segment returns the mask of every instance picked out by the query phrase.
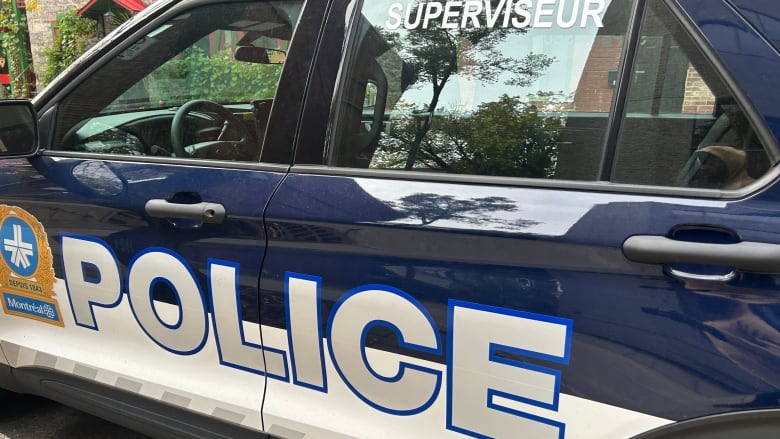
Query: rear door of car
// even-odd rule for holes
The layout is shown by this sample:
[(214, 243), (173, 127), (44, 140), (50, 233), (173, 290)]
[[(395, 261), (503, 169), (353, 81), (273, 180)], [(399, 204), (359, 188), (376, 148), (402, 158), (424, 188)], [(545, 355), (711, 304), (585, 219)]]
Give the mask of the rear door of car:
[(263, 210), (289, 168), (297, 120), (326, 2), (280, 1), (211, 2), (189, 1), (152, 7), (120, 34), (107, 40), (34, 101), (40, 116), (41, 154), (28, 160), (2, 161), (4, 180), (0, 189), (3, 248), (2, 281), (3, 307), (1, 344), (7, 362), (36, 391), (157, 435), (199, 434), (214, 428), (233, 438), (243, 435), (236, 427), (262, 430), (260, 414), (267, 374), (276, 375), (283, 366), (264, 356), (259, 328), (258, 280), (267, 244)]
[[(268, 252), (261, 280), (263, 337), (289, 365), (286, 376), (269, 380), (263, 415), (266, 425), (295, 437), (441, 437), (626, 438), (676, 421), (719, 413), (777, 407), (777, 395), (778, 292), (776, 179), (778, 78), (766, 73), (778, 67), (777, 53), (728, 2), (611, 1), (603, 2), (435, 2), (411, 4), (377, 1), (336, 3), (332, 11), (303, 118), (294, 166), (267, 210)], [(332, 58), (346, 46), (341, 65)]]

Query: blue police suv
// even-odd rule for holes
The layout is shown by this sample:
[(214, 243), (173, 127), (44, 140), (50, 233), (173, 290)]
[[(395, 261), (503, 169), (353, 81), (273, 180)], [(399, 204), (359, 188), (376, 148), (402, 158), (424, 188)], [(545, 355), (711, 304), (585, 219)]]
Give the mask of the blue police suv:
[(780, 436), (780, 188), (776, 166), (780, 159), (780, 6), (776, 0), (181, 0), (156, 2), (99, 43), (31, 101), (0, 101), (0, 387), (45, 396), (157, 437), (392, 438), (402, 437), (575, 439), (764, 438)]

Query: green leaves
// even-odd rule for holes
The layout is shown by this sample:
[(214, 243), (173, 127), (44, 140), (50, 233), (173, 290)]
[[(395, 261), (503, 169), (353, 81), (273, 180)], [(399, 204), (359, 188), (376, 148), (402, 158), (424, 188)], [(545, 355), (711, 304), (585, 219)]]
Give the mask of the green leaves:
[[(473, 113), (467, 114), (454, 111), (444, 112), (431, 118), (426, 136), (421, 139), (415, 165), (416, 169), (428, 169), (461, 174), (522, 177), (527, 178), (551, 178), (554, 174), (557, 162), (557, 148), (563, 126), (563, 114), (557, 103), (565, 101), (565, 97), (551, 93), (530, 96), (526, 99), (504, 95), (494, 102), (482, 103)], [(394, 120), (394, 126), (389, 135), (381, 140), (374, 159), (375, 166), (383, 168), (403, 168), (410, 146), (416, 138), (422, 123), (412, 117)]]
[(96, 22), (78, 15), (78, 10), (74, 9), (59, 16), (55, 23), (56, 32), (53, 44), (42, 51), (46, 61), (41, 71), (41, 78), (44, 83), (48, 83), (71, 64), (96, 41)]
[[(472, 115), (440, 114), (439, 102), (446, 86), (456, 76), (463, 80), (473, 80), (483, 84), (503, 82), (508, 86), (522, 87), (530, 85), (548, 69), (555, 59), (545, 54), (533, 53), (518, 57), (505, 54), (502, 45), (528, 32), (526, 28), (474, 26), (446, 27), (437, 21), (424, 26), (418, 26), (404, 31), (380, 30), (381, 35), (401, 57), (415, 79), (413, 87), (420, 90), (428, 89), (430, 93), (428, 102), (414, 110), (428, 117), (411, 116), (409, 123), (401, 127), (395, 139), (383, 139), (383, 147), (388, 148), (375, 160), (380, 166), (397, 167), (399, 158), (406, 156), (402, 167), (408, 170), (421, 167), (466, 174), (547, 176), (550, 172), (552, 157), (544, 159), (536, 146), (545, 143), (543, 125), (532, 126), (539, 122), (537, 113), (520, 101), (506, 96), (498, 102), (484, 104)], [(427, 4), (423, 2), (413, 6), (412, 16), (416, 16)], [(491, 10), (497, 11), (503, 3), (498, 0), (490, 0)], [(490, 22), (486, 9), (481, 14), (479, 22)], [(507, 19), (516, 18), (517, 12), (513, 10)], [(483, 132), (494, 129), (492, 138)], [(516, 136), (536, 136), (530, 139)], [(486, 128), (478, 130), (479, 124)]]
[(211, 55), (199, 47), (187, 50), (179, 56), (172, 59), (155, 71), (150, 77), (149, 86), (152, 102), (176, 105), (191, 99), (207, 99), (222, 104), (226, 103), (249, 102), (256, 99), (273, 99), (281, 71), (282, 65), (256, 64), (240, 62), (235, 60), (230, 49), (222, 50)]
[(15, 93), (13, 97), (25, 97), (26, 91), (22, 81), (23, 73), (22, 57), (29, 58), (25, 52), (27, 49), (26, 44), (25, 33), (26, 27), (25, 16), (21, 14), (16, 18), (11, 2), (0, 1), (0, 29), (4, 30), (0, 35), (0, 53), (4, 48), (9, 66), (9, 71), (12, 75), (13, 88)]

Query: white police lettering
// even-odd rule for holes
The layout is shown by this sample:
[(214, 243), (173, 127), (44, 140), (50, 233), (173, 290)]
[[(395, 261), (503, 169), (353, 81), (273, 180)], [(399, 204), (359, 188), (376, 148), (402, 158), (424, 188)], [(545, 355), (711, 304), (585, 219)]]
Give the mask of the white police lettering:
[[(128, 297), (132, 311), (141, 328), (156, 343), (165, 349), (178, 354), (187, 354), (201, 350), (207, 335), (207, 318), (202, 294), (195, 277), (185, 262), (177, 255), (168, 252), (163, 249), (149, 249), (137, 256), (131, 263), (128, 269)], [(155, 308), (154, 292), (159, 284), (164, 284), (166, 292), (175, 295), (179, 306), (178, 320), (174, 322), (167, 322), (162, 319)]]
[(372, 367), (366, 351), (366, 336), (373, 327), (380, 326), (391, 330), (396, 334), (400, 347), (433, 354), (441, 354), (441, 344), (436, 326), (428, 313), (412, 298), (405, 293), (385, 286), (368, 286), (353, 291), (342, 297), (332, 311), (327, 340), (335, 367), (349, 388), (366, 403), (381, 411), (400, 415), (417, 413), (426, 409), (437, 397), (441, 383), (441, 372), (404, 362), (399, 362), (397, 369), (390, 372), (391, 376), (384, 375)]
[(557, 412), (561, 376), (559, 371), (523, 363), (500, 353), (533, 358), (564, 364), (568, 364), (572, 325), (569, 320), (460, 302), (451, 300), (449, 314), (450, 357), (448, 361), (448, 376), (450, 380), (448, 391), (448, 418), (451, 422), (448, 428), (465, 433), (477, 433), (491, 437), (514, 437), (519, 430), (527, 437), (540, 438), (563, 438), (564, 424), (521, 412), (506, 403), (514, 401)]
[(526, 28), (530, 27), (544, 29), (553, 27), (567, 29), (577, 26), (584, 28), (591, 26), (603, 27), (602, 15), (606, 10), (608, 0), (500, 0), (496, 3), (489, 0), (453, 0), (445, 2), (431, 1), (420, 3), (412, 2), (391, 4), (388, 10), (388, 20), (384, 23), (387, 30), (410, 29), (440, 27), (446, 29), (469, 28)]
[(247, 342), (244, 333), (244, 324), (240, 304), (240, 297), (238, 287), (238, 265), (228, 262), (209, 260), (209, 286), (211, 302), (213, 309), (213, 321), (220, 361), (223, 365), (250, 372), (260, 374), (266, 373), (271, 377), (287, 380), (287, 367), (284, 352), (272, 349), (267, 349), (262, 346)]
[(293, 374), (293, 383), (316, 390), (327, 391), (322, 328), (320, 316), (320, 296), (321, 288), (319, 279), (304, 275), (288, 273), (286, 277), (285, 290), (286, 315), (288, 324), (288, 338)]
[[(378, 327), (395, 332), (397, 347), (446, 360), (446, 417), (441, 418), (442, 428), (479, 437), (512, 437), (517, 435), (545, 439), (563, 438), (564, 424), (539, 415), (539, 411), (558, 412), (561, 371), (525, 364), (515, 358), (533, 358), (555, 363), (568, 364), (572, 325), (570, 320), (457, 301), (449, 301), (446, 352), (439, 335), (440, 330), (427, 310), (409, 294), (385, 285), (366, 285), (345, 293), (333, 308), (326, 324), (322, 322), (321, 278), (287, 272), (284, 282), (289, 346), (271, 347), (247, 342), (244, 329), (258, 327), (242, 319), (238, 281), (239, 265), (233, 262), (208, 260), (208, 297), (201, 289), (192, 269), (177, 253), (156, 247), (140, 252), (132, 261), (127, 270), (128, 302), (142, 332), (162, 348), (178, 355), (197, 355), (209, 338), (208, 312), (212, 312), (213, 336), (222, 365), (328, 394), (327, 367), (332, 365), (347, 388), (362, 402), (382, 412), (405, 417), (429, 410), (443, 392), (445, 371), (410, 355), (386, 355), (366, 346), (369, 332)], [(94, 307), (111, 309), (122, 305), (121, 270), (111, 248), (103, 241), (88, 237), (64, 234), (62, 240), (64, 274), (74, 318), (79, 327), (100, 331)], [(153, 297), (161, 283), (171, 294), (178, 309)], [(534, 405), (534, 416), (525, 410)], [(288, 371), (288, 354), (293, 372)]]
[(61, 241), (66, 284), (75, 321), (77, 325), (97, 330), (98, 326), (93, 311), (93, 306), (112, 307), (119, 303), (121, 299), (121, 283), (119, 271), (116, 265), (115, 258), (110, 247), (100, 240), (63, 234)]

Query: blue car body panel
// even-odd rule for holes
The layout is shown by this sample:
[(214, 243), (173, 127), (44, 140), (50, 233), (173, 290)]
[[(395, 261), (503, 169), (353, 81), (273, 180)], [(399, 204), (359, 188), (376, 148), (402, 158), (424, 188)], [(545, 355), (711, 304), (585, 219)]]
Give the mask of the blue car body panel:
[(770, 0), (731, 0), (731, 3), (750, 23), (754, 27), (780, 51), (780, 28), (778, 28), (780, 21), (775, 3)]
[[(446, 309), (448, 298), (566, 318), (574, 321), (571, 363), (562, 367), (562, 391), (605, 403), (677, 420), (722, 412), (772, 407), (780, 381), (771, 352), (780, 340), (777, 304), (767, 298), (778, 292), (777, 275), (746, 275), (726, 285), (703, 282), (687, 284), (666, 276), (662, 268), (627, 262), (621, 247), (632, 234), (665, 235), (684, 226), (733, 232), (742, 239), (780, 244), (777, 228), (780, 218), (763, 208), (775, 195), (771, 191), (742, 202), (698, 201), (540, 189), (504, 188), (397, 181), (292, 174), (285, 181), (266, 214), (271, 234), (261, 293), (267, 305), (263, 310), (263, 323), (284, 328), (283, 292), (269, 285), (280, 285), (286, 270), (323, 277), (324, 315), (342, 294), (359, 284), (388, 284), (414, 295), (431, 312), (441, 333), (447, 332)], [(384, 350), (399, 350), (392, 333), (378, 333), (369, 338), (369, 346)], [(352, 221), (344, 212), (355, 212), (361, 221)], [(327, 208), (307, 200), (329, 200)], [(341, 190), (352, 186), (347, 196)]]
[[(183, 256), (195, 270), (205, 291), (207, 287), (206, 270), (209, 259), (223, 259), (240, 263), (243, 315), (247, 321), (258, 322), (256, 282), (263, 259), (265, 244), (265, 236), (262, 220), (263, 200), (268, 200), (284, 176), (283, 172), (259, 172), (211, 169), (181, 166), (138, 164), (134, 163), (76, 159), (56, 161), (49, 157), (37, 157), (26, 163), (3, 162), (12, 170), (13, 183), (8, 183), (3, 190), (3, 202), (23, 207), (45, 222), (48, 233), (53, 241), (55, 272), (62, 277), (62, 257), (56, 244), (61, 233), (83, 235), (103, 240), (113, 249), (121, 266), (125, 271), (135, 255), (152, 245), (166, 248)], [(231, 215), (222, 225), (200, 224), (189, 220), (150, 218), (143, 208), (149, 199), (171, 199), (176, 193), (221, 203)], [(99, 191), (112, 190), (111, 195), (100, 196)], [(244, 190), (234, 190), (238, 181)], [(196, 194), (192, 188), (201, 188)]]

